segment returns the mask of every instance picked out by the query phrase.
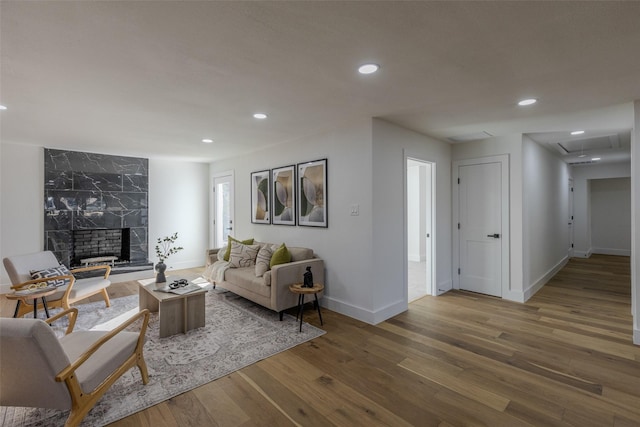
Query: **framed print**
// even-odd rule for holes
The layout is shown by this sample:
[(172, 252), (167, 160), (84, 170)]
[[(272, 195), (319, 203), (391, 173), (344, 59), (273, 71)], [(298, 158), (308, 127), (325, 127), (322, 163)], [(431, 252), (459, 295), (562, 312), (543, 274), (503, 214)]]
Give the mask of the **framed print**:
[(295, 189), (296, 185), (295, 174), (295, 165), (291, 165), (278, 168), (272, 169), (272, 223), (278, 225), (296, 225), (295, 208)]
[(270, 170), (251, 172), (251, 223), (270, 224)]
[(323, 159), (314, 161), (297, 164), (297, 201), (298, 225), (304, 226), (323, 227), (328, 227), (327, 192), (327, 159)]

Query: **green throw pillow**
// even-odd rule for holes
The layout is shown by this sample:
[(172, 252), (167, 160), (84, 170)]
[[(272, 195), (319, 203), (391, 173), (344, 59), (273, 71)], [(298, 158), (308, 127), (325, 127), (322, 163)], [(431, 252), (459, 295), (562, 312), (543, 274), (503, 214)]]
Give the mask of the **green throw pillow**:
[(271, 268), (276, 265), (288, 263), (291, 261), (291, 254), (284, 242), (280, 247), (273, 252), (270, 263)]
[(254, 239), (252, 238), (241, 241), (230, 236), (228, 236), (228, 243), (224, 257), (224, 261), (229, 261), (231, 250), (231, 242), (233, 241), (246, 245), (253, 245), (254, 241)]

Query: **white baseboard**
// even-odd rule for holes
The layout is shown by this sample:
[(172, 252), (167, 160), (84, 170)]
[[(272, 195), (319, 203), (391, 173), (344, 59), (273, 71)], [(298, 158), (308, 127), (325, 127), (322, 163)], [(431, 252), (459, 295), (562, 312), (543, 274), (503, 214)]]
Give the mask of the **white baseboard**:
[(585, 251), (587, 252), (583, 251), (574, 250), (574, 257), (581, 258), (588, 258), (591, 256), (592, 252), (591, 250)]
[(624, 249), (604, 248), (593, 248), (592, 251), (593, 254), (614, 255), (619, 256), (631, 256), (631, 250)]
[(438, 284), (437, 289), (436, 295), (440, 295), (449, 291), (453, 289), (453, 284), (452, 280), (448, 280)]
[(548, 271), (525, 290), (523, 296), (525, 302), (532, 297), (536, 293), (556, 274), (566, 265), (568, 261), (568, 257), (564, 257), (561, 261)]
[(633, 343), (640, 346), (640, 330), (634, 329), (633, 332)]
[(408, 307), (406, 302), (400, 301), (386, 306), (378, 310), (374, 311), (355, 306), (330, 297), (325, 294), (321, 300), (321, 306), (336, 312), (372, 325), (375, 325), (384, 321), (394, 316), (407, 310)]

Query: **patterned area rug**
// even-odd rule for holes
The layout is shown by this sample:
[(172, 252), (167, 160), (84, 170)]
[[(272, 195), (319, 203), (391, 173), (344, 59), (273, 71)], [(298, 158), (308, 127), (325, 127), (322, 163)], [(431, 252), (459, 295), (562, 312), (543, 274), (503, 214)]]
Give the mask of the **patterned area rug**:
[[(186, 333), (159, 339), (157, 312), (151, 315), (144, 351), (149, 373), (149, 384), (143, 385), (137, 368), (131, 369), (112, 386), (82, 422), (82, 426), (101, 426), (115, 421), (233, 372), (244, 367), (322, 335), (325, 332), (304, 322), (301, 334), (295, 317), (286, 314), (280, 323), (278, 314), (224, 290), (216, 289), (206, 293), (206, 326)], [(77, 305), (79, 312), (79, 319), (74, 330), (103, 329), (109, 330), (138, 310), (138, 295), (112, 300), (112, 307), (106, 309), (103, 302)], [(63, 426), (69, 411), (30, 408), (0, 407), (0, 424), (5, 427), (24, 426)], [(58, 323), (55, 331), (64, 330), (64, 324)]]

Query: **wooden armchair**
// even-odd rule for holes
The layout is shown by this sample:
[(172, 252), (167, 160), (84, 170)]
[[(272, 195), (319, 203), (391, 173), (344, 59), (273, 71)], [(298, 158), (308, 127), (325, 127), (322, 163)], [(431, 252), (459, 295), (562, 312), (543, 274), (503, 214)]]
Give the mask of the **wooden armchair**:
[[(31, 272), (61, 266), (52, 251), (42, 251), (35, 253), (4, 258), (3, 263), (12, 283), (11, 289), (19, 291), (32, 285), (36, 285), (55, 280), (66, 279), (68, 283), (57, 288), (57, 292), (47, 297), (47, 304), (50, 308), (60, 307), (64, 309), (70, 308), (70, 304), (96, 294), (101, 294), (107, 307), (111, 306), (106, 288), (112, 284), (108, 278), (112, 268), (107, 265), (84, 267), (71, 270), (71, 273), (84, 272), (94, 270), (106, 270), (102, 276), (82, 279), (76, 279), (73, 274), (39, 279), (32, 279)], [(33, 300), (26, 300), (30, 302), (17, 307), (16, 317), (21, 317), (33, 310)]]
[[(148, 384), (148, 372), (143, 356), (143, 346), (149, 318), (149, 310), (141, 311), (112, 331), (88, 331), (72, 332), (78, 313), (77, 308), (70, 308), (45, 321), (28, 318), (0, 318), (0, 385), (0, 406), (38, 407), (71, 410), (64, 426), (77, 426), (105, 392), (121, 375), (134, 366), (138, 367), (144, 384)], [(48, 324), (68, 314), (69, 326), (64, 337), (58, 339)], [(142, 318), (140, 332), (129, 332), (124, 329)]]

